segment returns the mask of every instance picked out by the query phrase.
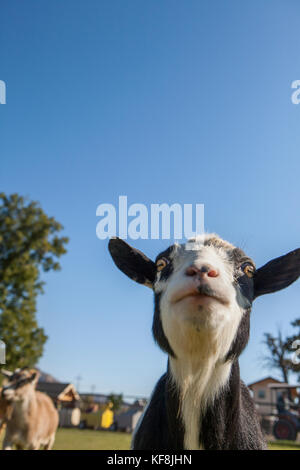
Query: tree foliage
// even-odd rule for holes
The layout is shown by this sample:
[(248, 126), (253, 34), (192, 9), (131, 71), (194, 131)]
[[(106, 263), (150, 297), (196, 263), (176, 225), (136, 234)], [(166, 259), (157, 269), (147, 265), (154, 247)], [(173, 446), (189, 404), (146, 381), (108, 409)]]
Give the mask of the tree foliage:
[(276, 369), (281, 373), (283, 381), (287, 383), (289, 382), (289, 378), (290, 372), (294, 372), (298, 374), (300, 380), (300, 364), (298, 364), (299, 358), (297, 358), (295, 354), (296, 350), (293, 347), (295, 341), (300, 339), (300, 319), (297, 319), (291, 323), (292, 326), (298, 329), (292, 336), (287, 337), (283, 337), (281, 330), (278, 330), (277, 337), (267, 333), (264, 334), (264, 344), (267, 346), (268, 352), (264, 357), (265, 364), (272, 369)]
[(123, 394), (115, 394), (111, 393), (108, 397), (107, 396), (108, 402), (112, 402), (113, 406), (113, 411), (118, 411), (120, 408), (123, 402)]
[(12, 369), (17, 367), (34, 366), (43, 353), (43, 348), (47, 338), (43, 329), (38, 326), (36, 318), (36, 299), (38, 294), (43, 292), (43, 283), (41, 279), (41, 271), (48, 271), (61, 269), (57, 259), (66, 252), (65, 246), (69, 239), (56, 235), (64, 228), (52, 217), (48, 217), (37, 202), (27, 200), (18, 194), (6, 195), (0, 192), (0, 337), (6, 345), (6, 367)]
[(294, 334), (292, 336), (288, 337), (286, 341), (288, 346), (289, 351), (293, 354), (294, 360), (292, 361), (291, 370), (298, 375), (298, 382), (300, 382), (300, 355), (295, 352), (300, 349), (300, 318), (299, 318), (295, 320), (290, 324), (296, 329), (296, 330)]

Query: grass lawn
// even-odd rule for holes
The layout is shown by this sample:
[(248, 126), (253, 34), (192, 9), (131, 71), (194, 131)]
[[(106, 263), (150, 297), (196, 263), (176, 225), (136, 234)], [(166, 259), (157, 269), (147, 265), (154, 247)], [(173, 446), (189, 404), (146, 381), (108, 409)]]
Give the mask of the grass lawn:
[(60, 428), (57, 433), (54, 448), (55, 450), (68, 450), (72, 449), (85, 450), (130, 450), (131, 435), (125, 433), (102, 431), (70, 429), (64, 429)]
[[(107, 432), (90, 430), (85, 430), (60, 428), (57, 433), (54, 449), (59, 450), (130, 450), (131, 435), (124, 433)], [(283, 442), (277, 441), (275, 442), (269, 443), (269, 450), (300, 450), (300, 443)], [(3, 433), (0, 438), (0, 448), (2, 448), (2, 443)]]
[(269, 449), (272, 450), (300, 450), (300, 443), (298, 442), (296, 443), (288, 441), (277, 441), (269, 443)]
[[(55, 440), (54, 449), (59, 450), (130, 450), (131, 435), (125, 433), (88, 430), (71, 429), (65, 428), (59, 428)], [(0, 449), (2, 449), (2, 445), (3, 433), (0, 438)]]

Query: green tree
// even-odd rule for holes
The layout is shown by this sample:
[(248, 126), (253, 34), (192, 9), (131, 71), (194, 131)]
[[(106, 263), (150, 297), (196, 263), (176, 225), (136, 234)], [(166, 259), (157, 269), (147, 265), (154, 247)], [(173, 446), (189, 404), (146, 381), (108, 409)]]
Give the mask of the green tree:
[(66, 252), (65, 246), (68, 241), (67, 237), (58, 237), (57, 233), (64, 228), (52, 217), (48, 217), (37, 202), (27, 200), (17, 194), (7, 195), (0, 193), (0, 337), (6, 345), (6, 367), (10, 369), (26, 366), (30, 367), (34, 366), (42, 355), (44, 346), (47, 339), (43, 329), (38, 326), (36, 318), (36, 299), (38, 294), (43, 292), (44, 283), (41, 279), (41, 271), (59, 270), (60, 266), (57, 259)]
[(108, 402), (112, 402), (113, 406), (113, 411), (118, 411), (120, 408), (123, 402), (123, 394), (118, 394), (110, 393), (112, 394), (108, 395), (107, 400)]
[(298, 382), (300, 382), (300, 354), (296, 351), (299, 351), (300, 347), (300, 318), (299, 318), (295, 320), (290, 324), (296, 329), (296, 330), (294, 334), (291, 336), (287, 338), (286, 342), (289, 350), (292, 355), (292, 359), (291, 370), (298, 375)]
[(278, 370), (281, 374), (284, 382), (288, 383), (289, 377), (289, 373), (291, 369), (292, 362), (290, 357), (288, 344), (285, 338), (284, 339), (282, 333), (279, 329), (276, 337), (275, 337), (268, 333), (263, 334), (265, 338), (263, 342), (267, 346), (268, 352), (264, 357), (264, 362), (269, 368)]
[(281, 373), (284, 382), (288, 383), (290, 372), (298, 373), (298, 380), (300, 383), (300, 372), (299, 355), (295, 354), (297, 349), (299, 349), (299, 345), (295, 346), (296, 339), (300, 341), (300, 319), (297, 319), (290, 323), (296, 330), (292, 336), (284, 337), (281, 331), (279, 329), (276, 337), (268, 333), (263, 334), (265, 338), (263, 342), (267, 346), (268, 352), (264, 357), (264, 361), (267, 366), (271, 368), (276, 369)]

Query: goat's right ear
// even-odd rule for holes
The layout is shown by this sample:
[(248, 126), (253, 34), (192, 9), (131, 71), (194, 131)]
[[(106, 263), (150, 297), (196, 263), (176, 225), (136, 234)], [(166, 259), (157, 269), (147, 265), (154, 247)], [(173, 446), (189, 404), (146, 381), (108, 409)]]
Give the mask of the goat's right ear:
[(155, 280), (156, 272), (156, 264), (140, 251), (132, 247), (123, 240), (117, 237), (110, 239), (108, 247), (111, 255), (116, 265), (122, 272), (135, 281), (148, 287), (153, 288), (153, 284)]
[(300, 248), (280, 257), (272, 260), (257, 270), (254, 275), (254, 298), (264, 294), (275, 292), (287, 287), (299, 278), (300, 274)]

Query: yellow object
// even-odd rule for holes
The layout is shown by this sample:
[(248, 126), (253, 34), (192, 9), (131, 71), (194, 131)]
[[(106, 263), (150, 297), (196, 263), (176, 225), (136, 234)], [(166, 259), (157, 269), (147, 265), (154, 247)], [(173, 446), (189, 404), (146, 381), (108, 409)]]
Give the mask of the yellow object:
[(113, 424), (114, 420), (114, 412), (112, 411), (113, 405), (112, 401), (107, 403), (100, 405), (100, 407), (97, 411), (87, 412), (81, 412), (81, 421), (83, 425), (83, 428), (87, 428), (100, 429), (100, 428), (107, 429)]
[(101, 427), (106, 429), (110, 427), (113, 423), (114, 415), (113, 411), (108, 407), (103, 413), (101, 419)]

